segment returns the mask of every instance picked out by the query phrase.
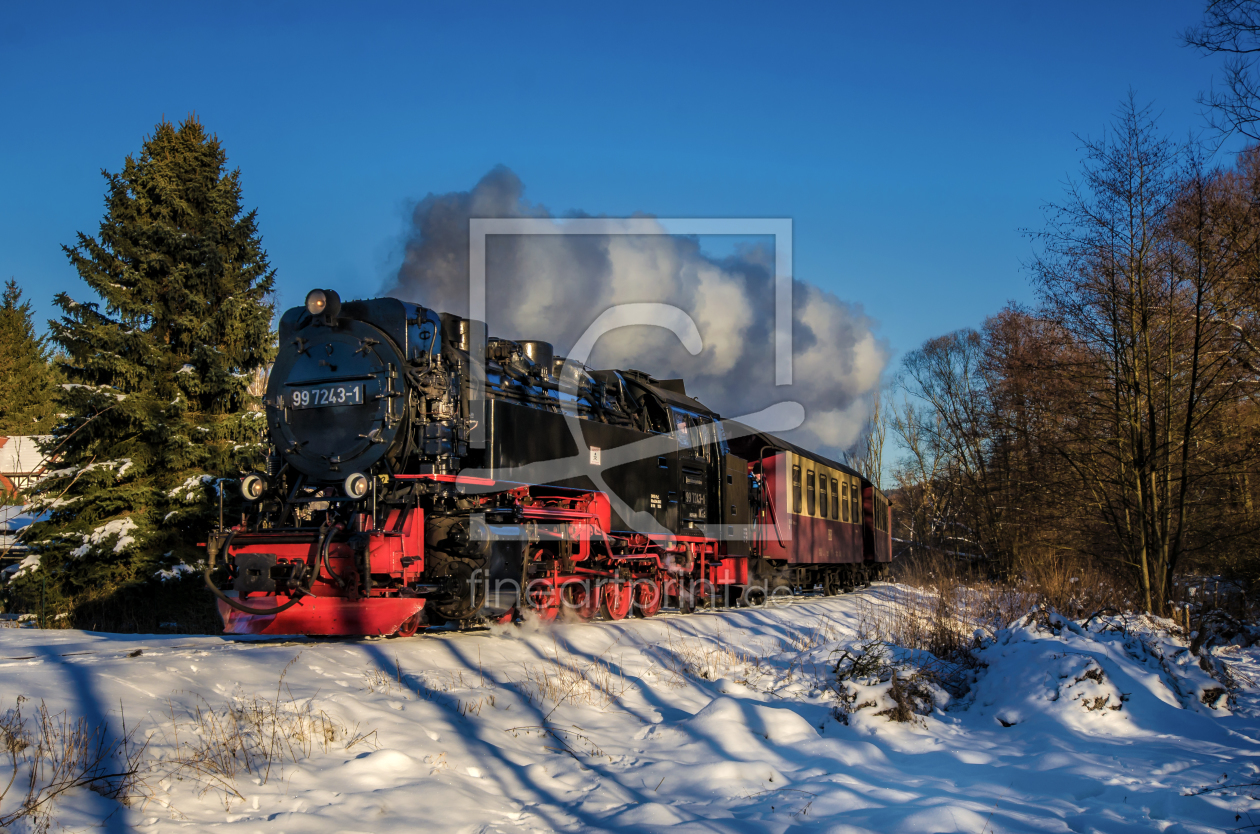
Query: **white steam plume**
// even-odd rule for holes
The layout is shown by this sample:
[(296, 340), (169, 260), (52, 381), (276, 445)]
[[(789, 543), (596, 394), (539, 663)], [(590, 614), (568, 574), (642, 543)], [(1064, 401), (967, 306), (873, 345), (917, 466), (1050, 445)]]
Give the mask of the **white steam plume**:
[[(794, 281), (793, 385), (780, 387), (774, 385), (774, 254), (764, 247), (751, 247), (720, 260), (703, 255), (695, 238), (666, 235), (568, 235), (488, 236), (486, 254), (487, 324), (492, 335), (514, 339), (540, 339), (554, 344), (557, 355), (565, 355), (585, 329), (609, 306), (631, 302), (673, 303), (692, 315), (704, 342), (703, 351), (692, 357), (667, 330), (649, 327), (626, 327), (601, 339), (592, 357), (592, 367), (638, 368), (660, 378), (684, 377), (688, 393), (728, 418), (750, 413), (788, 399), (804, 405), (805, 424), (783, 436), (803, 446), (836, 456), (856, 442), (887, 358), (887, 347), (872, 333), (874, 324), (860, 309), (817, 287)], [(404, 261), (385, 293), (445, 312), (467, 315), (469, 218), (551, 218), (547, 209), (523, 200), (523, 184), (513, 172), (500, 166), (491, 171), (470, 191), (426, 196), (414, 209)]]

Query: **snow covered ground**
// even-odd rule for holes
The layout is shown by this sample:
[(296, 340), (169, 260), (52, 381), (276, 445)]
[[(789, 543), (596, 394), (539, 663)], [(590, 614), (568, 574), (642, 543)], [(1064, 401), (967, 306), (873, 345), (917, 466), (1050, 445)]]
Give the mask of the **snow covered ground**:
[[(775, 607), (618, 622), (494, 628), (403, 639), (271, 641), (179, 636), (123, 636), (59, 630), (0, 629), (0, 712), (24, 694), (26, 714), (43, 698), (51, 709), (120, 727), (120, 712), (147, 736), (150, 798), (127, 807), (83, 789), (62, 798), (57, 819), (71, 831), (97, 825), (108, 831), (418, 832), (640, 831), (1031, 832), (1223, 831), (1260, 822), (1260, 805), (1243, 788), (1196, 795), (1205, 786), (1260, 782), (1260, 648), (1217, 651), (1240, 684), (1232, 705), (1179, 643), (1142, 627), (1106, 632), (1051, 620), (1008, 628), (980, 654), (985, 663), (967, 695), (906, 724), (875, 714), (887, 688), (872, 680), (857, 687), (876, 704), (837, 721), (831, 664), (843, 648), (854, 649), (876, 610), (898, 590), (880, 585), (856, 595), (800, 599)], [(216, 730), (205, 716), (268, 702), (322, 730), (287, 742), (311, 753), (239, 770), (231, 786), (174, 766), (178, 751), (207, 750)]]

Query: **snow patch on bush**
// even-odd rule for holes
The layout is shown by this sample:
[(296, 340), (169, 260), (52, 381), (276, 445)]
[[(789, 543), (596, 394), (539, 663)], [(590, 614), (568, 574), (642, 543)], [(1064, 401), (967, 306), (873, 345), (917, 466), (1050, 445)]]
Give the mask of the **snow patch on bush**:
[(173, 565), (168, 569), (160, 569), (153, 576), (164, 582), (169, 580), (178, 579), (184, 575), (197, 573), (200, 569), (182, 562)]
[(13, 580), (39, 569), (41, 560), (40, 554), (36, 553), (32, 553), (23, 558), (21, 562), (16, 565), (6, 568), (4, 572), (9, 580)]
[(112, 549), (112, 553), (120, 553), (128, 546), (134, 543), (135, 538), (129, 534), (138, 528), (130, 516), (110, 521), (103, 525), (94, 529), (91, 533), (83, 536), (83, 544), (72, 551), (70, 555), (74, 558), (82, 558), (114, 536), (117, 539)]
[(189, 503), (196, 501), (202, 497), (202, 487), (206, 484), (211, 484), (215, 482), (215, 477), (208, 474), (189, 477), (180, 485), (171, 490), (168, 495), (173, 498)]

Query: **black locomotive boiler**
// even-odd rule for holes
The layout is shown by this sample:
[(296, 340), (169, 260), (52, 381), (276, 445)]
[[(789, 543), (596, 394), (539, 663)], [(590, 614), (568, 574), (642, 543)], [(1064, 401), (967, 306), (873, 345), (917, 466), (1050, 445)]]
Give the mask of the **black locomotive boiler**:
[(716, 414), (687, 394), (682, 380), (661, 380), (637, 370), (595, 370), (555, 354), (550, 343), (487, 338), (484, 324), (389, 297), (343, 303), (332, 290), (316, 290), (280, 319), (278, 352), (265, 397), (270, 464), (240, 480), (246, 509), (238, 523), (211, 532), (206, 573), (228, 633), (408, 635), (427, 626), (532, 615), (540, 618), (653, 616), (661, 607), (748, 603), (818, 585), (830, 594), (870, 580), (891, 560), (889, 504), (879, 490), (853, 469)]

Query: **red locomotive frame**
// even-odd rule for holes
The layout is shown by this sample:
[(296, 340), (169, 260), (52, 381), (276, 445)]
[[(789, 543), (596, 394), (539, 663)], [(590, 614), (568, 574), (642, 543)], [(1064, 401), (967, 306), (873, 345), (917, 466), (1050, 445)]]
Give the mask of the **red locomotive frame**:
[[(671, 598), (684, 610), (714, 598), (718, 588), (740, 586), (748, 583), (747, 557), (724, 555), (722, 541), (697, 537), (611, 536), (611, 507), (604, 493), (507, 483), (445, 475), (400, 476), (444, 482), (457, 487), (475, 486), (486, 493), (488, 506), (501, 505), (506, 496), (520, 505), (520, 522), (532, 533), (523, 584), (524, 594), (518, 596), (540, 621), (554, 620), (567, 610), (577, 619), (651, 617)], [(424, 614), (427, 597), (410, 591), (425, 571), (424, 510), (418, 508), (391, 511), (381, 529), (371, 529), (371, 513), (356, 513), (351, 529), (257, 532), (231, 531), (219, 549), (240, 564), (248, 554), (274, 556), (279, 565), (303, 564), (316, 573), (309, 589), (296, 598), (278, 594), (238, 597), (221, 595), (217, 603), (226, 634), (412, 635), (427, 624)], [(360, 558), (348, 539), (366, 535), (370, 574), (391, 578), (361, 594), (359, 572)], [(522, 615), (519, 603), (497, 619), (509, 621)], [(628, 552), (614, 553), (613, 538)]]
[[(509, 502), (517, 507), (516, 527), (529, 533), (521, 579), (510, 583), (514, 604), (496, 619), (510, 622), (529, 610), (541, 621), (555, 620), (567, 611), (575, 619), (651, 617), (670, 599), (684, 612), (699, 604), (748, 602), (747, 589), (756, 587), (747, 556), (726, 554), (726, 542), (697, 536), (612, 534), (610, 502), (604, 493), (445, 475), (403, 475), (398, 478), (435, 481), (456, 489), (476, 488), (489, 509)], [(430, 624), (425, 619), (427, 596), (415, 590), (425, 570), (424, 509), (391, 510), (378, 530), (372, 527), (371, 512), (355, 513), (349, 529), (306, 528), (300, 531), (231, 531), (220, 548), (241, 565), (243, 555), (275, 556), (279, 565), (303, 565), (316, 573), (309, 590), (293, 597), (277, 594), (241, 597), (220, 596), (218, 606), (227, 634), (411, 635)], [(747, 467), (765, 497), (756, 517), (755, 554), (782, 572), (795, 573), (800, 585), (820, 582), (828, 594), (868, 580), (892, 559), (887, 525), (877, 522), (876, 510), (889, 519), (890, 507), (876, 504), (875, 490), (867, 483), (839, 519), (803, 512), (807, 503), (793, 493), (792, 467), (813, 466), (824, 472), (825, 462), (778, 449)], [(359, 575), (360, 557), (350, 541), (355, 536), (366, 550), (370, 574), (379, 579), (364, 595)], [(472, 577), (498, 596), (502, 587), (490, 588), (489, 575)], [(763, 599), (771, 589), (763, 583), (759, 593)]]

